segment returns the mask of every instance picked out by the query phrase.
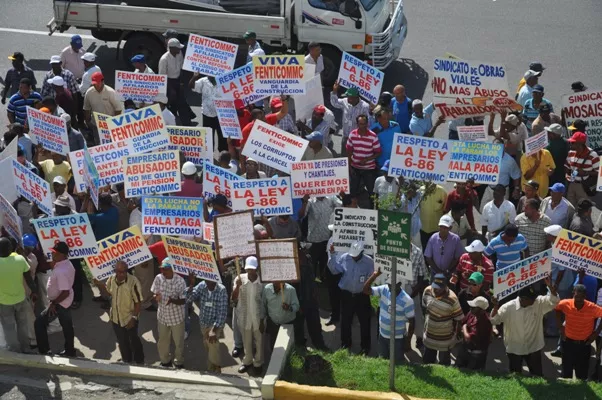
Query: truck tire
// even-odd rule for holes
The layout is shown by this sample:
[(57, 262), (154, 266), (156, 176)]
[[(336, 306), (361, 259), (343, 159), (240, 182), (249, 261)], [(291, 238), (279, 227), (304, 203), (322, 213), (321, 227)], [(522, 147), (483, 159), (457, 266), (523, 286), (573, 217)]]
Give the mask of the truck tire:
[(335, 47), (324, 45), (322, 48), (322, 53), (324, 64), (324, 70), (322, 73), (322, 82), (323, 86), (327, 87), (331, 87), (336, 81), (338, 77), (340, 64), (342, 56), (341, 51)]
[(135, 32), (128, 36), (122, 51), (122, 55), (127, 63), (130, 64), (130, 59), (137, 54), (144, 54), (148, 65), (155, 71), (157, 71), (158, 63), (160, 58), (166, 51), (166, 47), (155, 34), (149, 33)]

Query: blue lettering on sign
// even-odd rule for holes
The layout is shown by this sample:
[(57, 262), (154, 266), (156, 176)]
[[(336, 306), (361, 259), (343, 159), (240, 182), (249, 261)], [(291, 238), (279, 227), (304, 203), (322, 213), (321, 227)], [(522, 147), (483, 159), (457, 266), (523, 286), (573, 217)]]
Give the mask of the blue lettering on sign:
[(137, 121), (144, 119), (150, 116), (155, 116), (156, 114), (152, 108), (148, 107), (140, 110), (128, 112), (128, 113), (112, 118), (112, 123), (118, 126), (124, 125), (124, 122), (128, 124)]
[(265, 57), (257, 57), (261, 65), (299, 65), (299, 61), (296, 57), (278, 56), (269, 56)]

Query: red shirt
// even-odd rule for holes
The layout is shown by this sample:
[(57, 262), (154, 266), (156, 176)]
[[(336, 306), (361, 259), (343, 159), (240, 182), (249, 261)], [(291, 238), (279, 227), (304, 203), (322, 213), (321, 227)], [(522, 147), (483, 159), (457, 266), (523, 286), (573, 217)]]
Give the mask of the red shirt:
[(373, 131), (368, 130), (366, 134), (362, 135), (356, 129), (350, 132), (346, 146), (347, 153), (351, 155), (351, 165), (355, 168), (365, 170), (376, 169), (376, 160), (374, 159), (362, 165), (360, 161), (366, 158), (379, 154), (382, 150), (378, 137)]
[(181, 184), (181, 191), (173, 194), (173, 196), (184, 197), (203, 197), (203, 187), (201, 183), (197, 183), (194, 179), (190, 179), (184, 178)]
[(472, 261), (469, 253), (464, 253), (460, 258), (456, 269), (456, 273), (459, 279), (461, 289), (468, 287), (468, 279), (473, 272), (481, 272), (484, 276), (484, 282), (488, 282), (492, 288), (493, 276), (495, 269), (493, 263), (484, 255), (482, 255), (482, 266), (476, 266)]
[[(242, 115), (238, 115), (238, 119), (241, 130), (245, 128), (249, 123), (253, 122), (252, 118), (252, 114), (245, 108)], [(241, 140), (236, 139), (232, 141), (234, 146), (237, 148), (241, 148)]]
[(486, 312), (477, 317), (470, 311), (465, 317), (462, 323), (466, 325), (470, 338), (467, 344), (469, 349), (483, 351), (487, 350), (491, 340), (492, 326), (491, 322)]
[(159, 263), (161, 263), (166, 257), (167, 259), (167, 254), (163, 241), (160, 241), (152, 245), (148, 246), (151, 253), (154, 258), (156, 258)]
[[(469, 190), (466, 190), (464, 195), (460, 195), (455, 189), (448, 194), (444, 212), (446, 213), (451, 210), (451, 206), (454, 202), (462, 204), (466, 206), (466, 216), (469, 223), (471, 229), (475, 230), (474, 218), (473, 211), (473, 206)], [(476, 197), (477, 195), (476, 191), (472, 190), (473, 195)]]
[[(253, 121), (249, 123), (242, 129), (242, 134), (243, 138), (240, 143), (241, 150), (243, 148), (246, 143), (253, 127), (254, 123), (254, 121)], [(265, 116), (265, 122), (269, 124), (270, 125), (275, 125), (278, 121), (277, 114), (273, 113), (274, 114), (269, 114)]]

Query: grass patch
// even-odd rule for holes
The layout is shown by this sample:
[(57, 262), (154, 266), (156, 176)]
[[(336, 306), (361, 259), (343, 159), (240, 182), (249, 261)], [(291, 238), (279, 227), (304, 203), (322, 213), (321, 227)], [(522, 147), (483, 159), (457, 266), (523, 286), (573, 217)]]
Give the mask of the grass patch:
[[(527, 377), (515, 375), (497, 375), (466, 372), (453, 367), (446, 367), (435, 365), (405, 365), (396, 367), (396, 388), (398, 392), (424, 398), (466, 400), (507, 399), (515, 400), (530, 399), (561, 399), (565, 400), (602, 399), (602, 384), (589, 382), (588, 383)], [(331, 353), (317, 351), (311, 354), (319, 354), (332, 364), (332, 373), (322, 373), (317, 376), (307, 376), (303, 368), (304, 357), (293, 350), (283, 377), (284, 380), (307, 385), (337, 387), (356, 390), (375, 391), (388, 391), (388, 360), (358, 356), (342, 350)]]

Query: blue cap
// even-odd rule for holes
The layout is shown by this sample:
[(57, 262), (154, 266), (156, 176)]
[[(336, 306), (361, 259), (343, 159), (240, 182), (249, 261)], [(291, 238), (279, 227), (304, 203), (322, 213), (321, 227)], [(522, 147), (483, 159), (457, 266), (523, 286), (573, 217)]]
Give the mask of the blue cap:
[(559, 183), (556, 183), (550, 187), (549, 188), (552, 192), (559, 193), (565, 193), (565, 191), (566, 189), (564, 184), (557, 182)]
[(81, 36), (76, 34), (71, 37), (71, 44), (75, 45), (76, 47), (81, 48), (83, 45)]
[(24, 234), (22, 238), (23, 246), (26, 247), (36, 247), (38, 243), (38, 241), (35, 235), (31, 234)]
[(388, 172), (390, 163), (389, 159), (388, 161), (387, 159), (381, 168), (381, 171), (385, 171)]
[(167, 257), (162, 261), (161, 266), (161, 268), (170, 269), (172, 269), (172, 263), (170, 258), (168, 257)]
[(431, 285), (432, 288), (439, 289), (443, 289), (448, 286), (447, 285), (447, 279), (445, 275), (443, 274), (436, 274), (433, 279), (433, 281)]
[(130, 62), (134, 63), (138, 62), (139, 63), (145, 63), (145, 56), (142, 54), (138, 54), (131, 58)]
[(544, 93), (544, 87), (542, 85), (536, 84), (538, 85), (534, 85), (532, 89), (532, 92), (535, 92)]
[(315, 131), (305, 137), (306, 140), (311, 141), (313, 140), (322, 142), (324, 137), (322, 132), (318, 131)]

